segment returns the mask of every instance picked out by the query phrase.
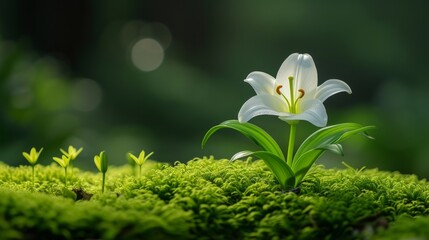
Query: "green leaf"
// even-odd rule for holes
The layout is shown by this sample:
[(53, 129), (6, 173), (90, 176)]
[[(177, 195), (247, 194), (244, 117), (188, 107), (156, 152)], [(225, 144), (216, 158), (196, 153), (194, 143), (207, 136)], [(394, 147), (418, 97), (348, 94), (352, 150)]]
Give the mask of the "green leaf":
[(264, 161), (267, 166), (268, 166), (282, 186), (286, 189), (291, 189), (293, 186), (294, 188), (295, 180), (294, 174), (291, 168), (287, 165), (285, 161), (281, 159), (277, 156), (269, 152), (263, 151), (252, 152), (252, 151), (245, 150), (237, 153), (231, 158), (231, 161), (250, 156), (254, 156)]
[(255, 152), (246, 150), (245, 151), (241, 151), (235, 154), (231, 159), (231, 162), (241, 158), (252, 156), (254, 156), (264, 161), (265, 163), (273, 173), (284, 189), (290, 189), (294, 187), (295, 183), (295, 179), (294, 174), (291, 168), (287, 165), (285, 161), (274, 154), (266, 151), (259, 151)]
[(254, 152), (253, 151), (245, 150), (246, 151), (241, 151), (235, 154), (231, 157), (230, 161), (234, 161), (238, 159), (251, 156)]
[(296, 182), (296, 186), (300, 183), (312, 165), (326, 150), (329, 150), (342, 155), (343, 151), (341, 145), (337, 144), (354, 135), (362, 134), (370, 138), (365, 131), (375, 128), (375, 126), (364, 126), (354, 123), (345, 123), (326, 127), (317, 131), (311, 135), (301, 144), (294, 157), (291, 169), (295, 172)]
[(58, 163), (61, 167), (66, 168), (68, 167), (70, 159), (64, 155), (63, 154), (61, 158), (55, 157), (53, 157), (53, 160)]
[(98, 170), (102, 173), (106, 173), (108, 169), (108, 163), (107, 156), (103, 150), (99, 155), (94, 156), (94, 162)]
[(285, 161), (274, 154), (266, 151), (256, 151), (258, 152), (242, 151), (244, 152), (239, 152), (245, 154), (247, 155), (245, 156), (249, 156), (251, 155), (256, 157), (264, 161), (265, 163), (274, 174), (277, 179), (282, 186), (283, 187), (288, 190), (294, 187), (295, 185), (295, 175), (291, 168), (287, 165)]
[(215, 126), (208, 130), (204, 137), (202, 141), (202, 147), (203, 149), (208, 139), (216, 132), (220, 129), (226, 128), (233, 129), (240, 132), (245, 136), (253, 141), (265, 151), (269, 152), (284, 160), (284, 156), (280, 148), (274, 139), (267, 133), (262, 129), (253, 124), (249, 123), (241, 123), (237, 120), (228, 120), (220, 124)]
[(343, 148), (341, 144), (331, 144), (320, 148), (322, 150), (328, 150), (342, 156), (344, 156)]
[(106, 173), (108, 169), (108, 160), (107, 155), (103, 150), (100, 154), (100, 170), (102, 173)]

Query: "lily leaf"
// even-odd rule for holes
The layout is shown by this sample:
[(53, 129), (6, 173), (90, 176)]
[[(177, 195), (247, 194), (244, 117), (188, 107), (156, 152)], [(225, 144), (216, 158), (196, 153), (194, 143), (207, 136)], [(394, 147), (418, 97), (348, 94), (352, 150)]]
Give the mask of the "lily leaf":
[(265, 151), (271, 153), (284, 161), (284, 156), (279, 146), (273, 138), (266, 132), (262, 129), (253, 124), (245, 122), (246, 123), (241, 123), (237, 120), (228, 120), (224, 122), (209, 129), (205, 135), (202, 141), (202, 149), (210, 137), (216, 132), (220, 129), (226, 128), (233, 129), (240, 132), (245, 136), (253, 141)]
[(341, 144), (331, 144), (320, 148), (322, 150), (328, 150), (339, 155), (344, 156), (343, 148)]
[(285, 161), (274, 154), (266, 151), (259, 151), (255, 152), (249, 151), (241, 151), (233, 156), (231, 160), (235, 160), (242, 157), (254, 156), (264, 161), (265, 163), (274, 174), (277, 179), (282, 186), (284, 188), (288, 190), (295, 186), (295, 175), (290, 167), (286, 163)]
[(295, 154), (291, 168), (295, 174), (296, 180), (295, 184), (298, 185), (302, 180), (315, 161), (327, 150), (329, 150), (342, 155), (343, 151), (341, 145), (339, 143), (353, 135), (362, 134), (370, 138), (372, 138), (366, 134), (366, 131), (375, 128), (375, 126), (364, 126), (354, 123), (345, 123), (326, 127), (317, 131), (308, 137), (301, 145)]
[(247, 150), (243, 151), (241, 151), (235, 154), (231, 157), (230, 161), (234, 161), (238, 159), (251, 156), (254, 152)]

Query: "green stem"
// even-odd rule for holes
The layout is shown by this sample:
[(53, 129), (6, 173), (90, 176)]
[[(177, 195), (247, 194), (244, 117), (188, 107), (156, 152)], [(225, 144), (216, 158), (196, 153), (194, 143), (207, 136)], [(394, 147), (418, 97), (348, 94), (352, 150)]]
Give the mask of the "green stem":
[(66, 189), (67, 187), (67, 167), (65, 167), (65, 178), (64, 182)]
[(73, 162), (72, 161), (74, 160), (70, 160), (69, 165), (69, 166), (71, 170), (71, 177), (73, 177)]
[(142, 165), (139, 165), (139, 177), (141, 177), (142, 167)]
[(105, 173), (102, 173), (102, 193), (104, 193), (105, 183)]
[(35, 173), (35, 169), (34, 171), (35, 166), (33, 164), (32, 167), (32, 184), (34, 189), (34, 185)]
[(296, 132), (296, 128), (297, 124), (296, 123), (292, 123), (291, 125), (290, 123), (290, 131), (288, 147), (287, 158), (287, 164), (290, 166), (292, 166), (293, 157), (294, 149), (294, 145)]

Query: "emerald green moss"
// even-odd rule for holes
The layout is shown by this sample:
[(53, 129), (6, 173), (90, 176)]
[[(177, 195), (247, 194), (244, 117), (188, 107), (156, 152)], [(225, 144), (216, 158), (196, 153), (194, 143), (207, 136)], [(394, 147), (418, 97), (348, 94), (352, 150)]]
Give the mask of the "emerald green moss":
[(423, 240), (428, 238), (429, 234), (429, 216), (412, 218), (407, 216), (400, 217), (392, 224), (390, 228), (382, 231), (373, 239), (382, 240), (411, 240), (409, 239), (418, 240)]
[[(0, 163), (0, 231), (10, 238), (22, 239), (59, 238), (69, 239), (84, 238), (123, 239), (318, 239), (376, 238), (378, 234), (388, 234), (390, 225), (394, 231), (397, 216), (424, 216), (429, 214), (429, 183), (414, 176), (372, 170), (335, 170), (317, 166), (313, 167), (296, 193), (283, 191), (263, 162), (216, 160), (212, 158), (190, 160), (187, 164), (177, 163), (173, 166), (151, 162), (145, 163), (142, 177), (134, 176), (131, 167), (111, 167), (106, 176), (106, 191), (102, 195), (100, 190), (101, 176), (94, 172), (82, 172), (75, 168), (74, 174), (69, 179), (69, 190), (64, 190), (63, 169), (57, 166), (36, 166), (35, 187), (31, 181), (31, 168), (26, 166), (14, 168)], [(407, 229), (396, 230), (406, 233)]]

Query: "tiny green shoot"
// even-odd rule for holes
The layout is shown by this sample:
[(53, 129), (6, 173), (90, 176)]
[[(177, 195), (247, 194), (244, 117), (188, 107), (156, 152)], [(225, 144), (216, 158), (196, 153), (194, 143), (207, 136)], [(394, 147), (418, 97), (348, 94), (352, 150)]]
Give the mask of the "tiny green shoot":
[(70, 163), (70, 158), (68, 156), (64, 155), (63, 154), (61, 158), (55, 157), (53, 157), (53, 160), (59, 164), (60, 166), (64, 168), (65, 173), (64, 184), (66, 188), (67, 186), (67, 169)]
[(153, 155), (154, 152), (148, 153), (150, 154), (145, 155), (145, 151), (143, 150), (142, 150), (139, 155), (138, 157), (137, 157), (131, 153), (129, 153), (127, 154), (130, 159), (134, 160), (134, 161), (139, 168), (139, 177), (141, 177), (142, 167), (142, 166), (147, 159), (152, 155)]
[(70, 159), (70, 165), (72, 176), (73, 174), (73, 162), (77, 157), (83, 150), (82, 146), (78, 151), (75, 147), (74, 147), (71, 145), (69, 145), (67, 153), (65, 150), (61, 149), (60, 150), (64, 155)]
[(107, 156), (105, 153), (105, 151), (101, 151), (99, 155), (95, 155), (94, 158), (94, 162), (98, 170), (98, 171), (102, 173), (102, 188), (101, 192), (104, 193), (105, 185), (105, 175), (108, 169), (108, 161)]
[(34, 188), (35, 170), (35, 166), (37, 163), (38, 159), (40, 155), (43, 150), (43, 148), (42, 148), (37, 152), (35, 148), (33, 147), (32, 147), (29, 153), (25, 152), (22, 153), (24, 157), (30, 164), (32, 168), (32, 184)]

